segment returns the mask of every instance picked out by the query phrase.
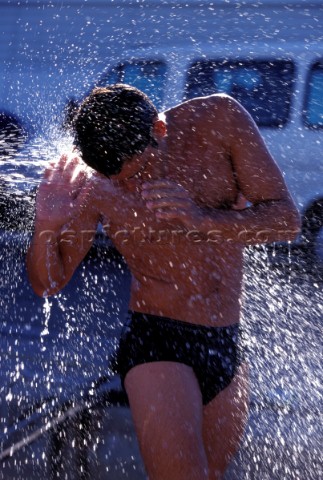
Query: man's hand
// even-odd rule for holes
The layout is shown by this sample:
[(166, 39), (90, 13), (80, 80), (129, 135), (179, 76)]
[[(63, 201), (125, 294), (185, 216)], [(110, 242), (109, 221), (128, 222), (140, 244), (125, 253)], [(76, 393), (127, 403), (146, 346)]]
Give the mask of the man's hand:
[(197, 228), (202, 217), (202, 211), (191, 198), (188, 192), (180, 185), (170, 180), (163, 179), (144, 183), (142, 187), (142, 197), (146, 203), (147, 208), (153, 211), (158, 219), (169, 221), (179, 221), (187, 228)]
[(94, 185), (91, 179), (92, 170), (85, 166), (78, 157), (64, 155), (56, 162), (49, 163), (37, 193), (35, 228), (31, 243), (27, 255), (27, 265), (29, 277), (35, 292), (41, 296), (53, 295), (63, 288), (72, 276), (75, 270), (91, 247), (93, 240), (93, 236), (89, 239), (84, 239), (84, 233), (95, 232), (98, 223), (99, 213), (95, 211), (91, 201), (91, 193)]
[(59, 228), (68, 223), (79, 210), (85, 206), (91, 186), (88, 180), (88, 170), (78, 157), (70, 157), (63, 155), (58, 161), (49, 163), (49, 165), (45, 170), (43, 179), (38, 189), (36, 205), (36, 222), (50, 224), (50, 228)]

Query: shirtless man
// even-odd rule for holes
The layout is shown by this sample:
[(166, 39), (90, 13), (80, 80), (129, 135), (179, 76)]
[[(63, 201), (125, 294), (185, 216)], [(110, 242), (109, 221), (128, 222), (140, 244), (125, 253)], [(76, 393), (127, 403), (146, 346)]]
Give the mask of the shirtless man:
[(35, 229), (27, 260), (30, 279), (36, 293), (42, 296), (55, 294), (67, 283), (91, 246), (97, 225), (101, 221), (131, 270), (132, 276), (129, 318), (122, 335), (118, 357), (119, 372), (127, 393), (143, 459), (150, 480), (217, 480), (221, 478), (241, 439), (247, 415), (248, 391), (247, 368), (239, 341), (239, 323), (242, 280), (243, 247), (248, 244), (293, 240), (299, 229), (299, 217), (279, 170), (267, 149), (254, 122), (242, 106), (228, 96), (218, 95), (194, 99), (172, 108), (159, 117), (148, 98), (132, 87), (118, 85), (96, 90), (82, 103), (75, 121), (77, 155), (64, 156), (56, 163), (51, 163), (46, 171), (37, 196)]

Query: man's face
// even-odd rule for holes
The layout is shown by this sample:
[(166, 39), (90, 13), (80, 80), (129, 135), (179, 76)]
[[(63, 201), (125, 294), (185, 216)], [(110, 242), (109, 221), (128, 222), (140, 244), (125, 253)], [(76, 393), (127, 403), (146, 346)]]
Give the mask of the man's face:
[[(126, 180), (131, 178), (138, 173), (144, 169), (146, 165), (152, 151), (156, 151), (155, 148), (150, 145), (148, 145), (143, 153), (134, 156), (130, 159), (125, 161), (125, 162), (120, 173), (116, 175), (111, 176), (111, 180)], [(167, 130), (164, 120), (160, 119), (156, 117), (153, 123), (153, 136), (157, 143), (159, 142), (166, 136)]]
[(140, 154), (135, 156), (130, 159), (125, 161), (122, 168), (121, 172), (119, 174), (113, 175), (110, 178), (113, 180), (126, 180), (131, 178), (139, 172), (144, 169), (145, 165), (146, 165), (147, 159), (145, 155)]

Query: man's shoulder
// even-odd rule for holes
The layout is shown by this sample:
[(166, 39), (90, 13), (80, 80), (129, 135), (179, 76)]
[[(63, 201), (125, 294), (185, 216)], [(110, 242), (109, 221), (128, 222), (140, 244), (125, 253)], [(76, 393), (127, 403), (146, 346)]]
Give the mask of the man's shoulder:
[(199, 107), (204, 108), (210, 105), (228, 105), (232, 104), (237, 103), (235, 99), (229, 95), (224, 93), (216, 93), (206, 96), (201, 96), (186, 100), (172, 107), (163, 113), (165, 114), (179, 110), (190, 109)]
[(210, 108), (219, 110), (220, 109), (231, 109), (237, 105), (236, 100), (232, 97), (224, 93), (216, 93), (211, 95), (198, 97), (184, 101), (181, 103), (172, 107), (164, 112), (163, 113), (166, 119), (170, 119), (181, 118), (187, 115), (202, 113), (210, 109)]

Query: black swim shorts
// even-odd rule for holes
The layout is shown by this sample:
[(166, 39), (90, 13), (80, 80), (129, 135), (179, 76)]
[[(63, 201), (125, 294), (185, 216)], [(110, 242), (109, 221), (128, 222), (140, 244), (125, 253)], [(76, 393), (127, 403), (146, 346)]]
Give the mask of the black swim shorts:
[(204, 406), (208, 403), (222, 390), (229, 385), (241, 360), (241, 349), (239, 343), (239, 323), (224, 327), (208, 327), (168, 318), (131, 311), (121, 334), (119, 349), (117, 354), (116, 365), (123, 387), (125, 377), (129, 370), (137, 365), (150, 362), (163, 361), (171, 361), (186, 364), (192, 368), (199, 382)]

